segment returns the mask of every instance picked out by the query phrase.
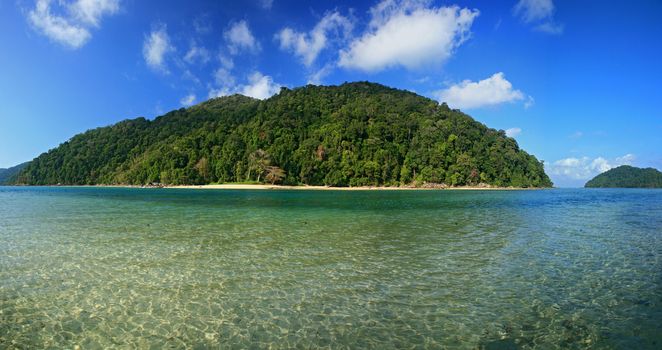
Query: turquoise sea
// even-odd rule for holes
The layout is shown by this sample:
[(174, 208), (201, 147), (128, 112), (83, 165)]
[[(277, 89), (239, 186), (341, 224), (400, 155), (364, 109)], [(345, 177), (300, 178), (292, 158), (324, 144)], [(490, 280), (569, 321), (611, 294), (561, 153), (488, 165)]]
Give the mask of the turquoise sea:
[(595, 189), (520, 191), (389, 191), (205, 190), (97, 188), (0, 188), (0, 348), (35, 349), (160, 348), (330, 348), (585, 349), (662, 349), (662, 190)]

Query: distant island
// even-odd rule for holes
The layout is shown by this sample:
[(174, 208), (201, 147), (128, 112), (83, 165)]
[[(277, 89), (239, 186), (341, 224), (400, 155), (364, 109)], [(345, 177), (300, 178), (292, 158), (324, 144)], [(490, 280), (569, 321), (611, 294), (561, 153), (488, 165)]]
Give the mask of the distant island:
[(519, 148), (517, 142), (503, 131), (488, 128), (460, 111), (413, 93), (367, 82), (357, 82), (334, 86), (307, 86), (294, 89), (282, 88), (279, 94), (263, 101), (239, 95), (216, 98), (191, 107), (172, 111), (152, 121), (142, 118), (123, 121), (111, 126), (94, 129), (78, 135), (36, 158), (20, 172), (13, 183), (29, 185), (115, 185), (195, 185), (242, 182), (343, 187), (368, 186), (418, 186), (551, 187), (552, 183), (544, 171), (543, 163)]
[(20, 164), (10, 168), (0, 168), (0, 185), (12, 184), (12, 183), (16, 182), (18, 175), (30, 162), (26, 162), (21, 164)]
[(624, 165), (609, 170), (596, 176), (585, 184), (585, 188), (662, 188), (662, 172), (659, 171), (653, 168), (640, 168)]

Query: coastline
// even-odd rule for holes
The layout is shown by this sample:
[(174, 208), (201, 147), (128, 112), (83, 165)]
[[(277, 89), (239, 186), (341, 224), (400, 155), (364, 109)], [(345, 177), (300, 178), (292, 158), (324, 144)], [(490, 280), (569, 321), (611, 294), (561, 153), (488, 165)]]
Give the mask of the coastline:
[(538, 187), (531, 188), (511, 187), (477, 186), (459, 186), (455, 187), (443, 186), (422, 186), (418, 187), (410, 186), (365, 186), (343, 187), (305, 185), (281, 185), (259, 184), (235, 184), (229, 183), (227, 184), (189, 185), (124, 185), (120, 184), (112, 185), (40, 185), (36, 186), (28, 185), (7, 185), (13, 187), (50, 187), (73, 188), (122, 188), (145, 189), (185, 189), (208, 190), (303, 190), (326, 191), (401, 191), (424, 190), (434, 190), (438, 191), (443, 190), (478, 191), (484, 190), (486, 191), (531, 190), (537, 190), (552, 189), (553, 187), (548, 188)]
[(521, 190), (544, 189), (542, 188), (527, 188), (505, 187), (462, 186), (460, 187), (407, 187), (367, 186), (345, 187), (319, 186), (304, 185), (300, 186), (280, 185), (256, 184), (216, 184), (212, 185), (188, 185), (164, 186), (161, 188), (176, 189), (198, 189), (202, 190), (215, 189), (244, 190), (313, 190), (332, 191), (336, 190), (341, 191), (378, 191), (423, 190)]

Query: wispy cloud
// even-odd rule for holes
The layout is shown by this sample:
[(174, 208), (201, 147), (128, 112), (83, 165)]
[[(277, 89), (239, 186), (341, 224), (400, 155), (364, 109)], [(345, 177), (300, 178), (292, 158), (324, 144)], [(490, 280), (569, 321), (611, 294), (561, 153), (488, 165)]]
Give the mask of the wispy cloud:
[(462, 9), (456, 6), (444, 7), (430, 7), (430, 2), (421, 0), (384, 0), (371, 9), (371, 21), (369, 27), (363, 35), (352, 42), (347, 49), (341, 50), (339, 63), (342, 67), (372, 72), (379, 71), (386, 68), (400, 66), (409, 69), (418, 69), (428, 64), (440, 65), (452, 55), (455, 49), (463, 43), (470, 35), (470, 29), (474, 20), (479, 14), (479, 10)]
[(100, 25), (101, 18), (106, 15), (114, 14), (118, 12), (120, 7), (119, 4), (119, 0), (79, 0), (72, 3), (69, 7), (70, 11), (75, 18), (84, 23), (97, 27)]
[(525, 23), (533, 25), (535, 30), (551, 34), (562, 34), (564, 29), (564, 25), (556, 22), (554, 18), (555, 8), (554, 4), (552, 0), (519, 0), (513, 9), (513, 14), (521, 19)]
[(256, 52), (260, 50), (260, 44), (255, 38), (250, 29), (248, 23), (244, 20), (233, 23), (224, 33), (224, 37), (228, 43), (228, 48), (232, 54), (236, 54), (243, 50), (246, 50), (252, 52)]
[(569, 138), (576, 139), (582, 138), (581, 137), (585, 134), (581, 131), (577, 131), (569, 135)]
[(521, 128), (513, 127), (515, 128), (510, 128), (504, 131), (508, 137), (515, 137), (521, 134), (522, 130)]
[(190, 48), (187, 52), (184, 57), (184, 61), (190, 64), (199, 63), (203, 64), (209, 62), (211, 56), (208, 50), (204, 47), (200, 46), (195, 42), (191, 42)]
[(175, 50), (173, 46), (171, 45), (166, 26), (161, 24), (156, 27), (150, 34), (145, 37), (143, 45), (143, 56), (148, 66), (152, 69), (167, 73), (168, 71), (165, 62), (167, 54)]
[(191, 93), (191, 94), (188, 95), (180, 99), (180, 104), (185, 107), (187, 107), (193, 105), (196, 99), (196, 95)]
[(276, 34), (276, 38), (279, 42), (282, 50), (290, 51), (299, 57), (306, 66), (312, 65), (321, 51), (328, 47), (330, 37), (345, 39), (349, 37), (353, 28), (353, 24), (350, 19), (336, 12), (332, 12), (325, 15), (313, 29), (308, 33), (299, 32), (289, 27), (286, 27)]
[(259, 3), (262, 8), (268, 10), (272, 8), (274, 0), (259, 0)]

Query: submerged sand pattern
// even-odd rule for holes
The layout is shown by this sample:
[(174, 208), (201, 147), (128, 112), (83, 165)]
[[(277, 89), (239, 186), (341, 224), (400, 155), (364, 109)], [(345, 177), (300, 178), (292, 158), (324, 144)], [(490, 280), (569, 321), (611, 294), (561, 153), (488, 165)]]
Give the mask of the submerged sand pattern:
[(660, 346), (659, 324), (662, 317), (662, 236), (662, 193), (658, 191), (570, 191), (460, 192), (400, 191), (390, 192), (214, 191), (96, 188), (74, 189), (0, 189), (0, 348), (269, 348), (403, 348), (527, 348), (610, 347), (655, 348)]

